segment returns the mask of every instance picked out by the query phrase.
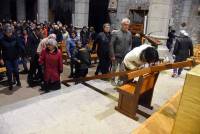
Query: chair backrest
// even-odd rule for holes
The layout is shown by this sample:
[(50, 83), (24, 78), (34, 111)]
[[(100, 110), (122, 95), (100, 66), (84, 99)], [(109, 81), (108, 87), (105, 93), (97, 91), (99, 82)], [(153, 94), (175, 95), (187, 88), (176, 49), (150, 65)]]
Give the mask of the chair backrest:
[(140, 88), (140, 94), (142, 94), (149, 90), (153, 89), (157, 80), (157, 79), (159, 72), (153, 72), (155, 73), (146, 74), (140, 77), (138, 81), (139, 86), (137, 87)]

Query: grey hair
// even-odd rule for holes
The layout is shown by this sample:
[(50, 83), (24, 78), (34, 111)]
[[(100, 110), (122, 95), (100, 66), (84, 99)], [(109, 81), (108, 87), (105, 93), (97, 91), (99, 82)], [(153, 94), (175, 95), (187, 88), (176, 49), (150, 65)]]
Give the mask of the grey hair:
[(57, 41), (54, 39), (48, 39), (47, 44), (47, 45), (51, 45), (57, 47)]
[(56, 39), (56, 34), (50, 34), (48, 37), (48, 39)]
[(123, 18), (121, 22), (121, 24), (125, 24), (123, 23), (128, 22), (130, 25), (130, 19), (127, 18)]

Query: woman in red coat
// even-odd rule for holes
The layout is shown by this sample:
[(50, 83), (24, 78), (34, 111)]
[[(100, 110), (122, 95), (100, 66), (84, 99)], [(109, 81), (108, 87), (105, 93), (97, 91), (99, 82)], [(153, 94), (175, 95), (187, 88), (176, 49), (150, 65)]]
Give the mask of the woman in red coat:
[(42, 88), (45, 92), (49, 92), (51, 90), (57, 90), (61, 88), (60, 77), (60, 75), (63, 71), (62, 55), (60, 51), (57, 47), (57, 43), (55, 39), (50, 39), (47, 41), (47, 45), (46, 49), (43, 49), (40, 56), (39, 61), (40, 64), (44, 66), (44, 86), (43, 84)]

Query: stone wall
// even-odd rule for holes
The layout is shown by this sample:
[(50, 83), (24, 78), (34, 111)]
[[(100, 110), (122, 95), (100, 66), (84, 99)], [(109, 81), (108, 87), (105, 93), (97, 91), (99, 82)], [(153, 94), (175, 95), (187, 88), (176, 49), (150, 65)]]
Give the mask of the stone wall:
[[(200, 5), (200, 1), (198, 0), (173, 0), (172, 12), (172, 16), (173, 22), (172, 26), (176, 31), (177, 34), (179, 34), (179, 32), (181, 29), (185, 29), (190, 35), (190, 36), (192, 39), (194, 44), (199, 43), (200, 43), (200, 16), (198, 14), (198, 8)], [(183, 23), (186, 23), (186, 27), (185, 28), (181, 27), (182, 22)]]
[(117, 9), (117, 11), (114, 15), (112, 12), (112, 16), (115, 16), (111, 18), (116, 18), (113, 20), (115, 21), (110, 23), (114, 23), (114, 26), (113, 27), (117, 29), (120, 28), (120, 20), (121, 22), (122, 18), (127, 17), (129, 17), (129, 10), (131, 9), (135, 9), (148, 10), (149, 8), (149, 0), (118, 0)]
[(88, 26), (88, 22), (89, 10), (89, 0), (75, 0), (75, 11), (72, 18), (73, 18), (73, 25), (79, 27)]

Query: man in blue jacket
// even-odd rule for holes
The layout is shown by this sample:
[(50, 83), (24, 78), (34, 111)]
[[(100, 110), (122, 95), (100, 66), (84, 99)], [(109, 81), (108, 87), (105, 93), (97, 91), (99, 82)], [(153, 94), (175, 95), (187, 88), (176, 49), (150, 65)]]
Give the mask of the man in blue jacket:
[(77, 36), (77, 35), (76, 31), (72, 31), (70, 36), (67, 40), (66, 45), (68, 55), (70, 59), (70, 68), (71, 72), (69, 76), (69, 78), (75, 77), (74, 76), (74, 61), (73, 58), (74, 60), (73, 56), (75, 55), (73, 55), (76, 45), (76, 44), (79, 40)]

